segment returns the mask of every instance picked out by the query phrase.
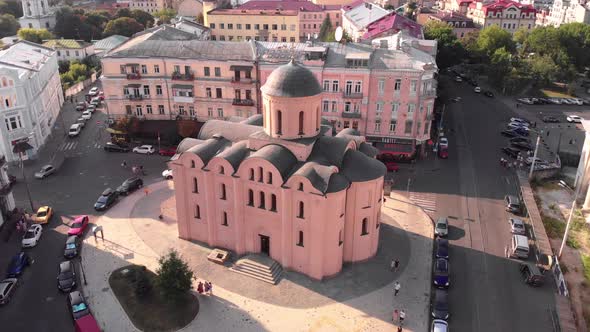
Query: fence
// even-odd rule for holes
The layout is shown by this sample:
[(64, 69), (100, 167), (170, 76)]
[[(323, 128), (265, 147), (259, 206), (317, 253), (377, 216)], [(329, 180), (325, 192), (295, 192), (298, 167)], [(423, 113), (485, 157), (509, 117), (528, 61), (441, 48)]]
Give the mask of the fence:
[(93, 73), (90, 78), (83, 81), (75, 84), (69, 88), (65, 90), (65, 96), (66, 98), (70, 96), (76, 95), (78, 93), (91, 85), (96, 81), (97, 77), (97, 73)]

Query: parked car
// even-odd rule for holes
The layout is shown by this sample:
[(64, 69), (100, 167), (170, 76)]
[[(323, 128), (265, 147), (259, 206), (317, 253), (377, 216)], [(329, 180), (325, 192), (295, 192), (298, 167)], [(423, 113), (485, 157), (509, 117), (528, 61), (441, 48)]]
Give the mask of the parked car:
[(519, 270), (523, 279), (527, 284), (535, 287), (539, 287), (543, 285), (545, 280), (545, 277), (537, 266), (531, 263), (527, 262), (521, 262), (519, 265)]
[(448, 148), (449, 143), (447, 138), (445, 137), (440, 137), (438, 142), (439, 146), (444, 148)]
[(440, 147), (438, 150), (438, 157), (442, 159), (447, 159), (449, 155), (448, 148), (444, 147)]
[(104, 148), (105, 151), (114, 152), (129, 152), (130, 150), (130, 148), (126, 146), (121, 145), (110, 142), (106, 142), (108, 143), (105, 143)]
[(446, 237), (448, 234), (448, 221), (446, 217), (440, 217), (439, 219), (438, 217), (435, 227), (435, 235), (442, 237)]
[(509, 223), (511, 228), (511, 232), (512, 234), (525, 235), (526, 231), (525, 225), (523, 221), (521, 219), (515, 218), (509, 218)]
[(75, 235), (69, 235), (67, 239), (65, 244), (64, 255), (65, 258), (70, 259), (76, 257), (79, 253), (81, 242), (80, 237), (79, 237)]
[(173, 179), (173, 173), (171, 169), (167, 169), (162, 172), (162, 175), (164, 179), (169, 180)]
[(82, 293), (78, 291), (74, 291), (69, 293), (67, 297), (68, 304), (70, 312), (74, 320), (76, 320), (90, 314), (90, 311), (85, 299), (82, 294)]
[(42, 206), (38, 208), (37, 213), (30, 216), (28, 217), (36, 224), (47, 224), (51, 219), (53, 215), (53, 209), (49, 206)]
[(516, 100), (521, 103), (530, 105), (534, 104), (533, 100), (529, 98), (520, 98)]
[(59, 268), (57, 279), (57, 285), (58, 289), (64, 292), (69, 292), (76, 287), (76, 277), (75, 268), (72, 261), (65, 261), (60, 263)]
[(450, 283), (450, 277), (449, 279), (450, 271), (450, 265), (448, 260), (443, 258), (437, 258), (434, 263), (433, 280), (434, 286), (440, 288), (444, 288), (449, 287)]
[(96, 110), (96, 105), (92, 104), (88, 106), (86, 110), (86, 111), (90, 111), (88, 112), (94, 113)]
[(552, 116), (544, 116), (543, 118), (542, 116), (542, 121), (546, 123), (558, 123), (561, 121), (557, 118)]
[(523, 128), (527, 129), (527, 131), (530, 127), (528, 123), (514, 121), (509, 123), (508, 122), (507, 127), (508, 129)]
[(580, 122), (584, 119), (579, 116), (575, 115), (568, 115), (566, 118), (567, 122), (574, 123), (582, 123)]
[(448, 324), (446, 321), (439, 319), (435, 319), (432, 321), (431, 328), (431, 332), (448, 332)]
[(25, 233), (21, 242), (22, 247), (24, 248), (28, 248), (36, 246), (42, 234), (42, 226), (37, 224), (33, 224), (35, 225), (30, 226), (28, 230)]
[(503, 130), (501, 133), (501, 135), (508, 137), (520, 137), (521, 135), (514, 130), (506, 129), (508, 130)]
[(562, 99), (558, 98), (551, 98), (550, 100), (555, 104), (561, 105), (562, 103), (563, 105)]
[(448, 259), (449, 257), (449, 243), (447, 239), (441, 238), (436, 238), (436, 242), (435, 257), (438, 258), (443, 258)]
[(143, 186), (143, 180), (140, 178), (136, 177), (132, 177), (125, 180), (116, 190), (118, 194), (123, 195), (127, 195), (140, 188)]
[(511, 117), (509, 122), (515, 122), (526, 123), (528, 126), (530, 123), (530, 121), (524, 118), (516, 117)]
[(520, 213), (521, 209), (520, 201), (517, 196), (510, 195), (506, 195), (505, 198), (506, 207), (506, 211), (516, 214)]
[(494, 96), (494, 95), (491, 91), (487, 90), (483, 92), (484, 95), (488, 97), (493, 98)]
[(531, 140), (529, 138), (525, 137), (514, 137), (509, 140), (510, 143), (526, 143), (531, 144)]
[(92, 115), (92, 112), (88, 110), (87, 110), (83, 112), (81, 117), (84, 119), (88, 120), (91, 119)]
[(89, 219), (88, 215), (82, 215), (75, 218), (74, 221), (70, 227), (67, 234), (70, 236), (74, 235), (75, 236), (79, 236), (83, 235), (87, 227), (88, 227)]
[(99, 91), (98, 87), (94, 87), (89, 90), (88, 95), (93, 96), (94, 96), (98, 95)]
[(1, 281), (0, 282), (0, 305), (3, 305), (8, 303), (12, 297), (18, 285), (18, 279), (16, 278), (8, 278)]
[(133, 152), (135, 153), (144, 154), (152, 154), (155, 152), (155, 148), (151, 145), (143, 145), (133, 148)]
[(510, 146), (518, 149), (526, 151), (530, 151), (534, 149), (534, 148), (531, 144), (524, 142), (518, 142), (514, 143), (511, 143)]
[(111, 205), (115, 203), (118, 197), (118, 193), (110, 188), (107, 188), (101, 195), (98, 199), (94, 206), (94, 209), (98, 211), (108, 209)]
[(516, 149), (512, 147), (503, 147), (502, 150), (505, 154), (513, 158), (516, 158), (518, 155), (520, 151), (519, 149)]
[(21, 251), (21, 252), (14, 256), (12, 258), (7, 269), (6, 278), (14, 278), (19, 277), (23, 273), (25, 268), (31, 264), (31, 259), (26, 253)]
[(76, 111), (84, 111), (86, 108), (86, 103), (84, 102), (78, 102), (75, 108)]
[(55, 172), (55, 168), (51, 165), (50, 164), (43, 166), (39, 171), (34, 174), (35, 178), (40, 179), (46, 178)]
[(455, 82), (461, 82), (464, 80), (459, 76), (458, 75), (455, 79)]
[(175, 147), (167, 147), (159, 149), (158, 154), (162, 156), (174, 156), (176, 153), (177, 148)]
[(433, 298), (431, 306), (432, 306), (432, 318), (437, 319), (448, 320), (449, 316), (449, 308), (448, 293), (446, 290), (436, 289)]
[(101, 101), (100, 97), (94, 97), (92, 98), (90, 103), (96, 107), (96, 106), (100, 105)]
[(518, 134), (518, 135), (523, 136), (529, 136), (530, 132), (529, 128), (519, 127), (512, 130)]
[(474, 92), (477, 93), (481, 93), (482, 90), (481, 89), (479, 86), (477, 86), (474, 88)]
[(85, 124), (87, 120), (82, 117), (79, 117), (74, 124), (79, 124), (83, 129), (85, 126)]

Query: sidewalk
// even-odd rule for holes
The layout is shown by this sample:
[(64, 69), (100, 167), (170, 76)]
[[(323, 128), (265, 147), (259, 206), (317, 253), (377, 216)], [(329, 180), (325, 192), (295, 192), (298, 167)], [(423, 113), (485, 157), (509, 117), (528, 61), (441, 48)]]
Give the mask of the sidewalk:
[[(209, 262), (204, 258), (209, 252), (209, 248), (177, 238), (172, 182), (165, 181), (149, 186), (150, 194), (146, 196), (143, 191), (134, 193), (116, 205), (96, 222), (104, 227), (105, 241), (100, 240), (96, 243), (92, 235), (87, 236), (82, 253), (82, 259), (88, 283), (84, 288), (94, 314), (105, 331), (136, 331), (109, 288), (108, 277), (113, 269), (130, 264), (142, 264), (155, 271), (157, 265), (157, 258), (172, 247), (179, 251), (199, 278), (214, 281), (214, 297), (200, 297), (200, 311), (195, 320), (182, 330), (189, 331), (391, 331), (396, 327), (390, 322), (393, 308), (404, 309), (407, 314), (404, 331), (427, 331), (429, 321), (430, 277), (433, 227), (430, 218), (405, 198), (396, 194), (386, 200), (383, 208), (380, 249), (376, 257), (365, 263), (357, 263), (345, 267), (340, 276), (319, 282), (289, 271), (276, 287), (230, 272), (226, 268)], [(389, 272), (391, 257), (399, 258), (402, 263), (399, 271)], [(398, 279), (403, 287), (397, 297), (393, 297), (393, 282)], [(163, 221), (156, 218), (160, 212), (164, 215)]]

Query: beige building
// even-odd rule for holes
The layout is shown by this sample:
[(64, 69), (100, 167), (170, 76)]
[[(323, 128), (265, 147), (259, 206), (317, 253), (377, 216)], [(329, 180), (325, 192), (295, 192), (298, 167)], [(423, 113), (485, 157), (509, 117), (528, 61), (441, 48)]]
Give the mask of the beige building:
[(478, 25), (484, 28), (489, 26), (496, 25), (509, 32), (512, 33), (521, 28), (529, 30), (535, 28), (536, 14), (536, 9), (531, 5), (526, 5), (516, 2), (508, 0), (500, 0), (496, 2), (484, 4), (480, 2), (471, 3), (468, 8), (467, 17), (471, 18)]
[(132, 10), (136, 9), (141, 10), (147, 12), (151, 14), (155, 13), (165, 8), (172, 8), (171, 1), (167, 0), (130, 0), (129, 3), (129, 9)]

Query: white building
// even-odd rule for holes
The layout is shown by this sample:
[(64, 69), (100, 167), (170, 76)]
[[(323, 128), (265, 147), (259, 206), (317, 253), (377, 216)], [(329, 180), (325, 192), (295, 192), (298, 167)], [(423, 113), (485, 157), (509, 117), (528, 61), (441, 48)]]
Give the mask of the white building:
[(21, 28), (25, 28), (46, 29), (51, 30), (55, 27), (56, 21), (56, 17), (55, 13), (58, 8), (50, 5), (48, 0), (23, 0), (21, 1), (23, 12), (23, 16), (19, 18), (19, 21)]
[(369, 2), (354, 2), (349, 5), (343, 6), (341, 10), (342, 12), (342, 27), (355, 42), (359, 42), (370, 24), (382, 18), (390, 13), (390, 11)]
[(555, 0), (550, 8), (550, 14), (546, 21), (546, 25), (551, 25), (557, 27), (562, 24), (573, 23), (581, 23), (590, 24), (590, 2), (587, 3), (586, 0), (573, 0), (569, 1), (565, 0)]
[(176, 22), (172, 24), (175, 28), (195, 35), (201, 40), (208, 40), (210, 37), (210, 29), (207, 27), (184, 17), (180, 17)]
[(13, 144), (21, 140), (26, 140), (33, 147), (23, 158), (35, 158), (40, 147), (44, 144), (59, 113), (64, 100), (58, 70), (58, 62), (56, 51), (37, 44), (25, 41), (19, 41), (7, 49), (0, 51), (0, 116), (3, 128), (0, 132), (0, 155), (4, 155), (9, 162), (18, 160), (18, 155), (12, 152)]
[(57, 52), (57, 57), (59, 61), (63, 61), (82, 60), (89, 56), (94, 55), (95, 53), (94, 45), (90, 43), (81, 40), (65, 39), (54, 39), (44, 41), (43, 46), (53, 49)]
[(10, 182), (9, 176), (7, 172), (8, 166), (6, 160), (4, 156), (0, 156), (0, 227), (6, 220), (7, 214), (11, 211), (16, 207), (14, 199), (12, 192), (12, 186)]

